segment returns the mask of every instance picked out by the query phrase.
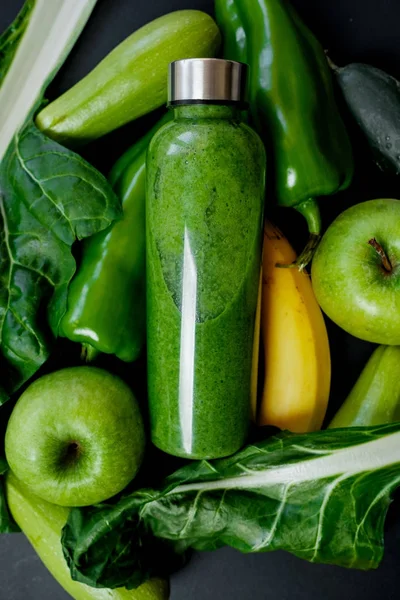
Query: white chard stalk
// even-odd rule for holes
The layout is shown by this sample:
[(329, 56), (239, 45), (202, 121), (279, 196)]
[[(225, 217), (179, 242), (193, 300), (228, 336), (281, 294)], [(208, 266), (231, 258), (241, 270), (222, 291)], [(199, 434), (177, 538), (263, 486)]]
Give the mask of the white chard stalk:
[(98, 0), (35, 0), (33, 8), (29, 18), (29, 23), (19, 45), (11, 65), (0, 87), (0, 159), (1, 161), (15, 133), (22, 125), (37, 101), (41, 98), (47, 86), (64, 62), (84, 27), (95, 5)]

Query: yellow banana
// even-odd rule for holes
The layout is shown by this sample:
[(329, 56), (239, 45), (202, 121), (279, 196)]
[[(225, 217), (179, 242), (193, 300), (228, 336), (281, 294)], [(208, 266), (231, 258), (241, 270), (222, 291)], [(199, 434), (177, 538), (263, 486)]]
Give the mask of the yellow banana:
[(263, 265), (263, 278), (261, 308), (261, 337), (264, 349), (265, 367), (265, 377), (258, 414), (258, 425), (272, 425), (295, 432), (308, 432), (320, 429), (325, 415), (329, 396), (331, 372), (330, 351), (326, 328), (322, 314), (313, 292), (309, 275), (294, 268), (278, 268), (276, 264), (291, 264), (296, 258), (296, 254), (280, 230), (267, 221), (264, 232)]

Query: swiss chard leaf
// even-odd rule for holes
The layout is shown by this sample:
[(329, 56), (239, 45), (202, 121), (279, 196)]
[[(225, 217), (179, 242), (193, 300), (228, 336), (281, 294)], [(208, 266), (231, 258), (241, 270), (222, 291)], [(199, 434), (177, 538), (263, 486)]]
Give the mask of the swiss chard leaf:
[[(227, 544), (243, 552), (285, 550), (311, 562), (326, 563), (361, 569), (377, 568), (382, 557), (384, 546), (383, 527), (392, 492), (400, 485), (400, 423), (378, 427), (330, 430), (306, 435), (282, 434), (246, 448), (230, 458), (210, 462), (206, 461), (192, 463), (170, 476), (161, 490), (139, 490), (114, 503), (87, 509), (73, 509), (63, 533), (62, 544), (73, 578), (95, 586), (114, 587), (119, 586), (134, 587), (149, 575), (147, 548), (153, 543), (150, 534), (172, 544), (178, 553), (190, 548), (208, 551)], [(157, 564), (153, 563), (152, 575), (157, 574)]]
[(15, 134), (27, 120), (34, 106), (42, 100), (46, 88), (61, 66), (78, 38), (94, 7), (97, 0), (81, 0), (77, 1), (65, 0), (26, 0), (24, 7), (14, 22), (0, 37), (0, 160), (2, 160)]
[(13, 22), (0, 36), (0, 86), (7, 72), (10, 67), (20, 41), (29, 23), (31, 13), (35, 4), (35, 0), (27, 0)]
[(0, 165), (0, 348), (2, 354), (0, 404), (33, 375), (48, 357), (52, 335), (46, 324), (48, 316), (55, 334), (65, 308), (66, 290), (75, 270), (75, 262), (71, 252), (73, 242), (91, 235), (107, 227), (119, 216), (121, 208), (118, 200), (105, 178), (80, 156), (49, 139), (30, 121), (15, 135)]

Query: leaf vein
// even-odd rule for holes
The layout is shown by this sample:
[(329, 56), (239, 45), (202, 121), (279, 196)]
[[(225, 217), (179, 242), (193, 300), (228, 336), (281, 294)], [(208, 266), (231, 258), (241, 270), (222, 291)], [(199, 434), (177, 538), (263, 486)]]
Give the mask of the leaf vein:
[(285, 488), (283, 496), (280, 502), (280, 505), (275, 517), (274, 522), (273, 522), (269, 532), (265, 539), (260, 542), (254, 549), (255, 552), (267, 547), (272, 539), (274, 535), (280, 520), (285, 507), (288, 494), (291, 484), (289, 483)]
[(337, 478), (328, 486), (320, 509), (319, 516), (317, 532), (314, 546), (315, 547), (311, 549), (315, 551), (309, 562), (314, 562), (317, 556), (318, 552), (320, 548), (322, 537), (322, 529), (325, 516), (325, 511), (328, 504), (331, 496), (338, 484), (344, 480), (348, 478), (349, 474), (344, 474)]
[(48, 199), (62, 215), (69, 226), (73, 237), (75, 237), (73, 229), (69, 220), (62, 208), (62, 206), (58, 205), (46, 192), (41, 184), (40, 180), (36, 178), (34, 174), (29, 170), (25, 164), (23, 159), (19, 151), (19, 146), (18, 148), (19, 142), (18, 135), (17, 133), (16, 138), (15, 149), (17, 158), (21, 167), (25, 172), (37, 185), (40, 188), (42, 195)]

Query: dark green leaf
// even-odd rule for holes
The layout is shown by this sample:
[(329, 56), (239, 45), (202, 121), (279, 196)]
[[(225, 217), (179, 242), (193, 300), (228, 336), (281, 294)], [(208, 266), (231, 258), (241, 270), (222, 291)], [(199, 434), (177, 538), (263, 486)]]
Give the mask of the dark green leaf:
[(7, 533), (15, 533), (20, 531), (20, 529), (11, 516), (7, 504), (5, 490), (4, 482), (4, 478), (0, 476), (0, 534)]
[(14, 21), (0, 36), (0, 87), (10, 66), (13, 59), (19, 43), (27, 27), (31, 13), (35, 3), (35, 0), (27, 0)]
[[(192, 463), (169, 477), (161, 490), (144, 490), (135, 492), (111, 505), (100, 505), (91, 509), (73, 510), (63, 533), (63, 548), (74, 578), (90, 585), (109, 587), (130, 586), (157, 572), (160, 557), (150, 570), (145, 549), (153, 542), (149, 534), (170, 542), (178, 553), (190, 548), (208, 551), (227, 544), (243, 552), (285, 550), (311, 562), (332, 564), (361, 569), (377, 568), (381, 560), (384, 546), (383, 527), (392, 492), (400, 485), (400, 423), (378, 427), (330, 430), (306, 435), (282, 434), (246, 448), (230, 458), (210, 462), (206, 461)], [(147, 562), (142, 562), (142, 550)]]
[(6, 498), (4, 482), (4, 475), (8, 470), (8, 465), (4, 456), (0, 456), (0, 533), (12, 533), (20, 531), (20, 529), (14, 521), (11, 516), (8, 509)]
[(2, 353), (0, 403), (32, 376), (48, 357), (52, 335), (46, 323), (48, 317), (55, 334), (65, 309), (66, 291), (75, 270), (75, 262), (70, 250), (74, 240), (87, 237), (109, 226), (121, 214), (118, 200), (104, 177), (78, 155), (50, 140), (29, 121), (15, 137), (0, 166), (0, 347)]
[(0, 475), (3, 475), (9, 469), (8, 464), (5, 458), (6, 457), (0, 456)]
[[(68, 523), (63, 533), (64, 554), (71, 571), (72, 578), (94, 587), (103, 587), (103, 581), (107, 578), (107, 586), (112, 588), (125, 587), (129, 589), (135, 588), (154, 576), (168, 577), (171, 572), (183, 564), (185, 557), (175, 553), (168, 542), (156, 538), (149, 533), (137, 512), (147, 494), (143, 493), (115, 505), (107, 504), (81, 509), (72, 509)], [(102, 544), (88, 544), (87, 533), (96, 531), (99, 527), (102, 530)], [(125, 501), (129, 509), (129, 516), (125, 511)]]

